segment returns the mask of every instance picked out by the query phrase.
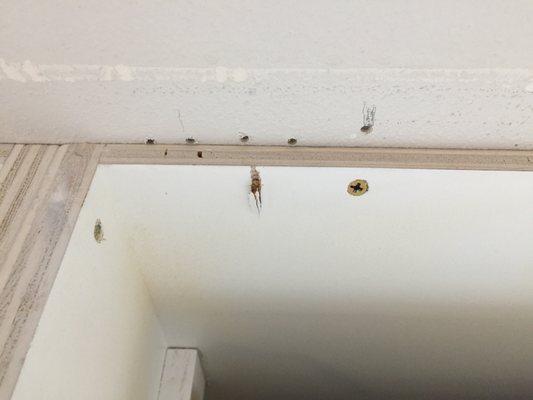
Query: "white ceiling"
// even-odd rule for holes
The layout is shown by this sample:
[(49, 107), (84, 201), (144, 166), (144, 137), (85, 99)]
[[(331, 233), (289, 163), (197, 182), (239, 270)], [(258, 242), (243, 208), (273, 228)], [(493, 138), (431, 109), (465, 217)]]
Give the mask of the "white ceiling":
[[(263, 210), (259, 217), (248, 194), (250, 180), (249, 167), (165, 166), (99, 166), (89, 197), (102, 199), (98, 208), (84, 211), (87, 220), (102, 219), (106, 241), (95, 249), (91, 230), (79, 244), (99, 253), (117, 245), (132, 272), (137, 266), (142, 272), (170, 347), (199, 347), (210, 384), (208, 399), (269, 399), (494, 398), (517, 398), (533, 389), (530, 377), (533, 366), (533, 255), (531, 248), (533, 180), (530, 172), (506, 172), (258, 167), (263, 183)], [(346, 194), (347, 184), (357, 177), (368, 180), (370, 191), (359, 198)]]
[[(182, 142), (190, 136), (203, 143), (238, 143), (238, 134), (249, 134), (252, 144), (284, 144), (292, 135), (305, 145), (453, 147), (488, 148), (533, 148), (533, 26), (529, 20), (533, 12), (533, 2), (528, 0), (398, 1), (242, 1), (103, 1), (67, 2), (56, 0), (41, 2), (7, 0), (0, 2), (0, 140), (6, 142), (70, 142), (74, 141), (139, 142), (150, 136), (161, 142)], [(370, 135), (361, 134), (363, 104), (376, 105), (375, 129)]]

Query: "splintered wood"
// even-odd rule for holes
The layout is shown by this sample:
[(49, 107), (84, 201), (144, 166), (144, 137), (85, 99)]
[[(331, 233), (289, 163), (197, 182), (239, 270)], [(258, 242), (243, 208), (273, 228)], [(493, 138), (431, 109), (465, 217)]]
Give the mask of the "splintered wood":
[(261, 183), (261, 179), (259, 173), (253, 165), (250, 171), (251, 178), (250, 193), (254, 197), (255, 203), (258, 213), (260, 213), (262, 208), (261, 189), (262, 184)]

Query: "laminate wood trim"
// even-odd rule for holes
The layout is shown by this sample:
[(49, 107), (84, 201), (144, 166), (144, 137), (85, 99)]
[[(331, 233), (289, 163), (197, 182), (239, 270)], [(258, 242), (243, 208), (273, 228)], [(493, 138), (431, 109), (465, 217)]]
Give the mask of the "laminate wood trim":
[[(40, 186), (46, 176), (50, 164), (55, 156), (58, 146), (48, 146), (30, 145), (25, 148), (30, 150), (25, 153), (25, 160), (17, 170), (16, 176), (6, 190), (7, 195), (0, 203), (0, 266), (0, 288), (4, 288), (14, 262), (8, 262), (8, 256), (15, 254), (20, 250), (20, 246), (31, 225), (31, 221), (35, 216), (37, 203), (36, 198)], [(5, 310), (0, 309), (0, 324)], [(0, 331), (0, 343), (2, 337)], [(4, 294), (0, 294), (1, 299)]]
[(0, 161), (1, 161), (7, 157), (8, 157), (12, 150), (14, 146), (13, 144), (0, 144)]
[(289, 147), (263, 146), (182, 145), (107, 144), (104, 148), (101, 159), (102, 164), (158, 164), (227, 165), (234, 165), (346, 167), (397, 168), (424, 169), (491, 170), (533, 171), (533, 151), (505, 150), (470, 150), (373, 148)]
[[(0, 317), (0, 398), (9, 399), (13, 391), (28, 350), (81, 208), (96, 169), (103, 146), (92, 144), (74, 144), (58, 146), (29, 145), (25, 159), (29, 157), (31, 161), (22, 161), (6, 192), (4, 201), (8, 200), (7, 193), (23, 193), (20, 202), (16, 203), (14, 211), (11, 206), (2, 209), (12, 209), (21, 223), (15, 238), (10, 235), (5, 235), (0, 243), (0, 249), (9, 237), (13, 242), (6, 253), (1, 272)], [(23, 175), (25, 179), (18, 179), (19, 174)], [(15, 222), (14, 217), (9, 226)]]

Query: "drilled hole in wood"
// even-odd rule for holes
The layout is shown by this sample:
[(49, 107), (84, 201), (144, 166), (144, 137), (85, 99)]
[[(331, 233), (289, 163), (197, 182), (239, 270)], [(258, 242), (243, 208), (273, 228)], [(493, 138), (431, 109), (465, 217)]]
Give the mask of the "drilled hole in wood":
[(197, 157), (199, 158), (203, 158), (203, 152), (202, 151), (198, 151), (197, 153)]
[(247, 143), (249, 141), (250, 137), (247, 135), (240, 135), (240, 142), (243, 143)]
[(104, 236), (102, 224), (100, 219), (97, 219), (95, 223), (94, 230), (94, 236), (95, 240), (97, 243), (101, 243), (104, 239)]
[(297, 139), (295, 138), (289, 138), (287, 142), (290, 145), (296, 145), (297, 143)]
[(347, 190), (349, 194), (354, 196), (358, 196), (362, 195), (368, 191), (368, 182), (365, 180), (361, 179), (357, 179), (349, 183)]

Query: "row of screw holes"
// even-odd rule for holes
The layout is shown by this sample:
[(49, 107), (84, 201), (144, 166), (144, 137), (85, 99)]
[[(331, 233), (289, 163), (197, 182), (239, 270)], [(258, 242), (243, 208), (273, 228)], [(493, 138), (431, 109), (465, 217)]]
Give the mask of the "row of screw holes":
[[(189, 137), (184, 141), (188, 144), (196, 144), (197, 142), (195, 138)], [(240, 137), (240, 141), (243, 143), (247, 143), (250, 139), (248, 135), (244, 135)], [(146, 138), (145, 143), (149, 145), (155, 144), (155, 139), (153, 138)], [(296, 145), (297, 143), (297, 139), (295, 138), (289, 138), (287, 142), (290, 145)]]
[[(361, 128), (361, 132), (367, 134), (371, 132), (373, 127), (370, 125), (366, 125), (362, 127)], [(240, 135), (240, 139), (241, 143), (245, 143), (249, 142), (250, 138), (248, 135)], [(192, 137), (190, 137), (184, 140), (188, 144), (195, 144), (198, 142)], [(289, 138), (287, 142), (290, 145), (296, 145), (297, 143), (297, 139), (295, 138)], [(145, 142), (147, 144), (155, 144), (155, 139), (151, 138), (147, 138)]]

